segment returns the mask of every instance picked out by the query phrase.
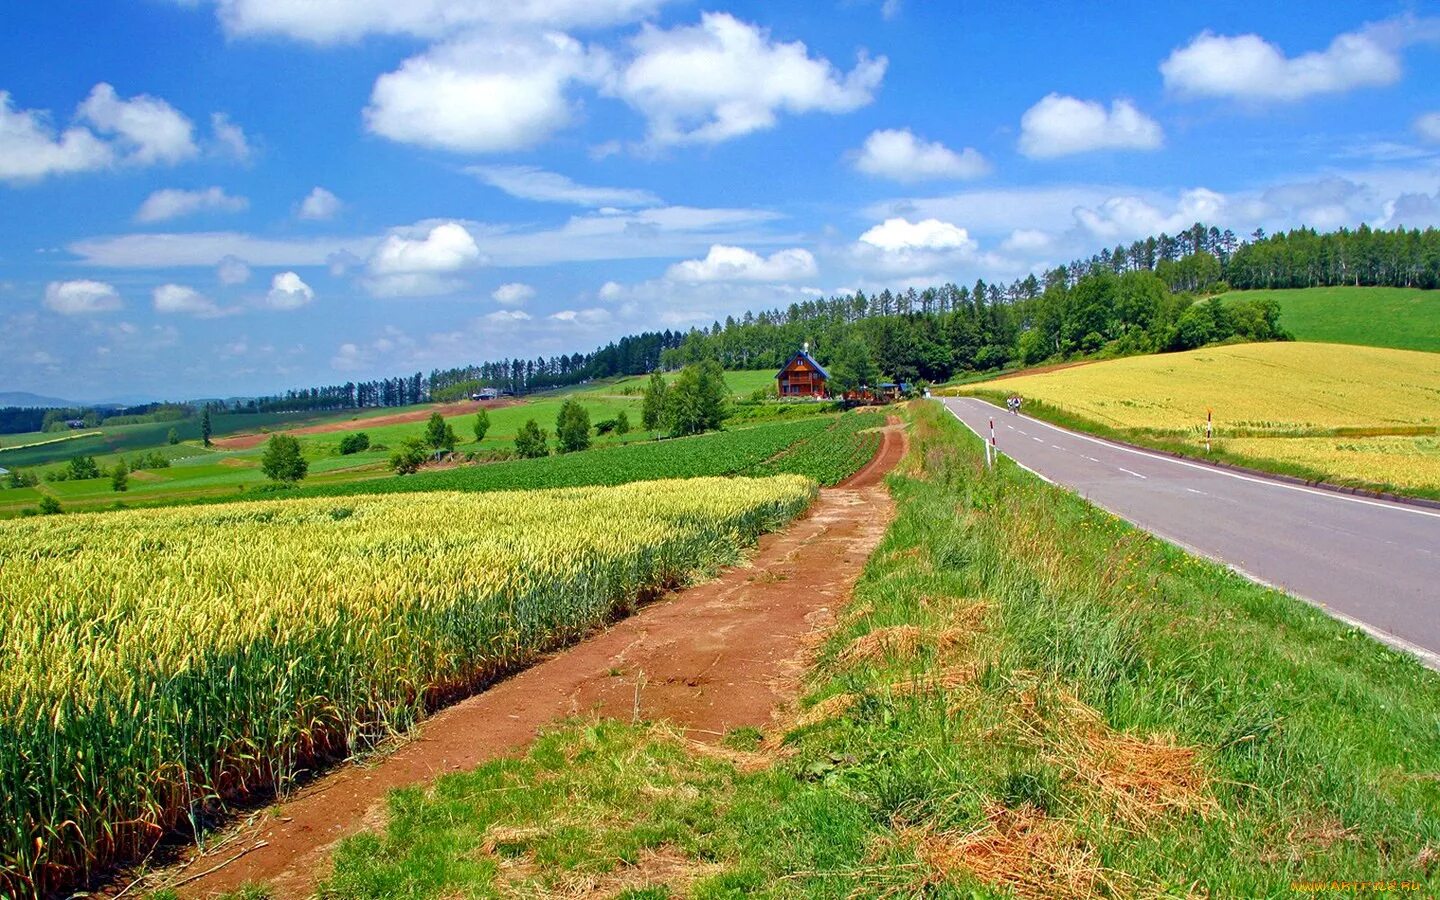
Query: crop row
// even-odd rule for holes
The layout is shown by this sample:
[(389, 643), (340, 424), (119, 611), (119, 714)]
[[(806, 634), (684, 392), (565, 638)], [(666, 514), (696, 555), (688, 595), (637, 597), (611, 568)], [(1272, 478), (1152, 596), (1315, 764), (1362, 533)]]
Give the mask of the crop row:
[(652, 479), (709, 477), (737, 474), (824, 430), (834, 419), (819, 417), (687, 438), (636, 443), (557, 456), (461, 467), (406, 476), (303, 488), (297, 495), (334, 497), (346, 495), (447, 490), (462, 491), (528, 490), (589, 485), (616, 485)]
[(862, 467), (874, 457), (883, 438), (877, 429), (885, 424), (885, 414), (876, 412), (849, 412), (836, 419), (826, 430), (797, 443), (778, 456), (750, 467), (743, 473), (752, 476), (787, 474), (803, 475), (827, 486), (839, 483)]
[(355, 752), (410, 726), (442, 700), (464, 693), (605, 621), (643, 594), (735, 560), (742, 547), (798, 514), (814, 498), (814, 483), (796, 476), (765, 479), (707, 479), (485, 495), (454, 492), (242, 503), (69, 516), (10, 523), (0, 538), (0, 849), (0, 896), (35, 894), (79, 879), (110, 862), (140, 854), (189, 815), (286, 785), (296, 772)]

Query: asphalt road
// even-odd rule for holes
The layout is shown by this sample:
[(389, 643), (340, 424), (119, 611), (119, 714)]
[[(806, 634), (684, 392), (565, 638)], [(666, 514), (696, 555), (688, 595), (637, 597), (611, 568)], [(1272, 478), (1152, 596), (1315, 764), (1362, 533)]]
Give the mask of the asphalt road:
[(1440, 669), (1440, 510), (1357, 497), (1219, 469), (1114, 444), (1007, 411), (974, 398), (946, 398), (944, 405), (971, 429), (987, 438), (993, 416), (998, 450), (1022, 466), (1166, 540), (1227, 565), (1250, 578), (1301, 597), (1398, 648), (1412, 652), (1431, 668)]

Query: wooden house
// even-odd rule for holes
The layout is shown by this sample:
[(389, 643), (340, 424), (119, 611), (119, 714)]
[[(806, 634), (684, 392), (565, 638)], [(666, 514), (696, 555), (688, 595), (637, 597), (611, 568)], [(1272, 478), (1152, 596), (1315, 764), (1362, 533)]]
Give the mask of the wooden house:
[(828, 394), (828, 374), (824, 368), (809, 355), (807, 346), (789, 359), (777, 373), (778, 396), (782, 398), (825, 398)]

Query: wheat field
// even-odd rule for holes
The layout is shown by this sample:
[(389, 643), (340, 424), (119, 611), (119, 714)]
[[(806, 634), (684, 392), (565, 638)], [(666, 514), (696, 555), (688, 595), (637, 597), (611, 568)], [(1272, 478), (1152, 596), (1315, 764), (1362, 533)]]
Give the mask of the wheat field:
[(816, 495), (813, 481), (789, 475), (763, 479), (701, 479), (499, 494), (434, 493), (279, 501), (49, 517), (8, 523), (0, 536), (0, 893), (37, 894), (145, 849), (189, 813), (285, 785), (297, 771), (361, 750), (410, 726), (430, 708), (604, 622), (643, 594), (736, 560), (758, 535), (797, 516)]

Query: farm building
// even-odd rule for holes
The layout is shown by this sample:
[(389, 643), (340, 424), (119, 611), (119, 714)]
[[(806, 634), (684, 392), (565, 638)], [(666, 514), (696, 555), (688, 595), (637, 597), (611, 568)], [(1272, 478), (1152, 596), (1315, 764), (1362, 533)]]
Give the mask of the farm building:
[(777, 373), (778, 395), (783, 398), (790, 397), (811, 397), (822, 398), (827, 396), (828, 373), (808, 352), (808, 345), (788, 360)]
[(497, 400), (501, 393), (496, 389), (492, 387), (483, 388), (479, 391), (471, 394), (471, 399), (477, 401)]

